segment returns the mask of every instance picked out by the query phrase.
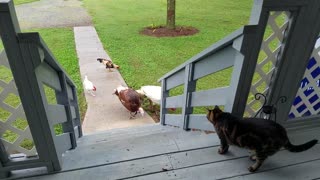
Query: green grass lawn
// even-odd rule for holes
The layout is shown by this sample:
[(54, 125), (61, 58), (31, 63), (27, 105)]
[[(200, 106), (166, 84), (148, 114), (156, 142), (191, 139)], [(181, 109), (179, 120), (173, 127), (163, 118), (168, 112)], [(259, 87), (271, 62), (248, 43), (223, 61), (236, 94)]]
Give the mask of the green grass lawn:
[[(81, 115), (83, 119), (86, 108), (86, 104), (83, 92), (82, 81), (81, 81), (77, 58), (75, 48), (74, 37), (72, 28), (57, 28), (55, 29), (34, 29), (29, 31), (35, 32), (39, 32), (42, 37), (58, 61), (66, 71), (75, 83), (77, 87), (78, 93), (78, 98)], [(3, 81), (8, 83), (12, 78), (12, 73), (2, 66), (0, 66), (0, 79)], [(9, 94), (9, 96), (5, 99), (5, 103), (6, 103), (13, 107), (17, 107), (20, 103), (20, 99), (13, 94)], [(49, 104), (56, 104), (56, 102), (53, 90), (47, 87), (45, 87), (47, 98)], [(24, 129), (27, 125), (27, 120), (19, 119), (12, 124), (12, 125), (18, 129)], [(12, 142), (17, 138), (16, 134), (10, 131), (6, 131), (3, 136), (3, 138), (10, 142)], [(10, 116), (7, 112), (0, 108), (0, 120), (4, 121)], [(32, 145), (32, 141), (24, 140), (21, 145), (27, 149), (31, 149)], [(55, 126), (56, 134), (60, 134), (62, 132), (61, 125)], [(2, 42), (0, 48), (1, 49)]]
[[(160, 38), (150, 37), (139, 34), (139, 31), (146, 26), (157, 25), (163, 25), (166, 21), (166, 0), (141, 0), (137, 1), (129, 0), (107, 0), (103, 1), (97, 0), (84, 0), (84, 4), (93, 18), (94, 24), (105, 49), (107, 50), (113, 61), (121, 66), (120, 71), (128, 85), (135, 88), (139, 88), (143, 85), (158, 85), (157, 80), (163, 75), (188, 59), (235, 30), (248, 23), (253, 0), (235, 1), (213, 0), (192, 0), (176, 1), (176, 25), (191, 26), (195, 27), (201, 31), (194, 36), (169, 38)], [(209, 81), (216, 79), (217, 76), (213, 76), (198, 83), (198, 89), (207, 89), (229, 84), (230, 70), (218, 75), (218, 80), (211, 82)]]
[[(84, 0), (84, 4), (93, 18), (94, 24), (100, 38), (105, 48), (113, 61), (121, 66), (120, 72), (129, 86), (137, 89), (144, 85), (160, 85), (157, 81), (160, 77), (198, 53), (237, 29), (248, 23), (253, 0), (234, 1), (214, 0), (192, 0), (176, 1), (176, 24), (183, 26), (192, 26), (196, 28), (201, 32), (192, 36), (159, 38), (146, 36), (139, 33), (145, 26), (153, 26), (164, 25), (166, 22), (166, 0), (141, 0), (137, 1), (129, 0), (107, 0), (103, 1), (97, 0)], [(197, 90), (204, 90), (229, 85), (232, 69), (228, 69), (208, 76), (197, 81)], [(183, 87), (181, 86), (170, 91), (170, 95), (176, 95), (183, 93)], [(204, 107), (198, 107), (192, 112), (197, 113), (205, 113)]]
[(38, 0), (14, 0), (14, 4), (17, 5), (28, 3), (35, 2), (36, 1), (40, 1)]

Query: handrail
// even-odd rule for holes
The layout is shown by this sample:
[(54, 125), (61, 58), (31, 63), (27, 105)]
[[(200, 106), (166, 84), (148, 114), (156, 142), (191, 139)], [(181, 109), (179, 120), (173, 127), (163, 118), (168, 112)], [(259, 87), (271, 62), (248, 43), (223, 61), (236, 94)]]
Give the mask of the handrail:
[[(241, 70), (244, 57), (241, 51), (241, 44), (246, 33), (250, 33), (255, 27), (250, 26), (248, 27), (243, 27), (232, 33), (225, 38), (206, 49), (179, 66), (162, 77), (158, 80), (162, 82), (162, 90), (160, 116), (160, 120), (163, 125), (167, 124), (182, 127), (186, 130), (194, 127), (212, 131), (212, 126), (209, 124), (204, 115), (193, 115), (192, 112), (194, 107), (215, 105), (224, 105), (226, 110), (231, 111), (233, 107), (234, 97), (236, 93)], [(200, 78), (233, 66), (235, 67), (233, 71), (230, 86), (220, 88), (201, 91), (196, 91), (196, 81)], [(182, 84), (184, 87), (184, 91), (182, 95), (174, 96), (169, 97), (169, 90)], [(182, 114), (167, 114), (167, 108), (181, 108), (182, 108)]]
[(66, 77), (67, 81), (73, 86), (75, 86), (75, 84), (72, 80), (59, 63), (56, 62), (54, 56), (38, 32), (31, 32), (27, 33), (18, 33), (17, 36), (20, 43), (31, 43), (35, 44), (39, 47), (44, 51), (44, 56), (47, 57), (43, 60), (53, 67), (56, 71), (60, 71), (67, 76)]
[[(76, 139), (82, 136), (82, 133), (80, 125), (80, 117), (77, 99), (76, 91), (76, 87), (74, 83), (65, 71), (61, 66), (55, 59), (53, 55), (37, 31), (32, 33), (17, 33), (19, 43), (20, 43), (22, 47), (24, 43), (28, 48), (31, 45), (36, 45), (35, 49), (38, 47), (42, 50), (38, 51), (40, 58), (32, 58), (34, 70), (41, 66), (45, 72), (51, 68), (56, 72), (57, 76), (57, 82), (61, 87), (57, 93), (56, 91), (58, 105), (53, 106), (49, 106), (45, 108), (48, 113), (51, 111), (56, 111), (57, 108), (61, 110), (63, 114), (65, 110), (67, 115), (60, 117), (61, 124), (63, 122), (63, 129), (64, 133), (70, 133), (72, 149), (76, 147)], [(45, 80), (43, 77), (37, 77), (38, 81)], [(50, 66), (42, 66), (40, 65), (46, 63)], [(62, 105), (66, 107), (62, 109), (58, 107)], [(75, 131), (74, 127), (80, 128)], [(42, 96), (46, 96), (45, 95), (42, 90)], [(75, 117), (76, 122), (72, 121)], [(66, 118), (67, 122), (62, 121)], [(40, 75), (36, 73), (36, 76), (42, 76)], [(42, 81), (37, 83), (42, 84)], [(58, 89), (53, 88), (57, 91)], [(47, 118), (49, 116), (47, 113)], [(68, 150), (66, 149), (61, 151)], [(50, 120), (50, 118), (47, 119)]]
[(244, 30), (244, 27), (242, 27), (237, 30), (233, 32), (221, 40), (215, 43), (199, 53), (188, 60), (184, 63), (175, 68), (169, 72), (167, 73), (159, 79), (158, 78), (158, 82), (170, 76), (184, 68), (185, 66), (189, 64), (194, 63), (224, 48), (232, 44), (234, 40), (242, 35)]

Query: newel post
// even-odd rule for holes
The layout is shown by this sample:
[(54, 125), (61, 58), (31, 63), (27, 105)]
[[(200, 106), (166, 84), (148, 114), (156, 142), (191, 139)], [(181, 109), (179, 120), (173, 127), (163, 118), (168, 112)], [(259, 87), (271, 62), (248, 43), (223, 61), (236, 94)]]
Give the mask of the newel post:
[(63, 72), (59, 72), (59, 76), (61, 87), (61, 92), (56, 92), (56, 96), (57, 100), (58, 103), (64, 105), (65, 107), (67, 118), (69, 120), (67, 123), (63, 123), (62, 127), (63, 127), (64, 132), (70, 132), (71, 143), (72, 149), (75, 149), (77, 146), (77, 141), (76, 143), (77, 138), (74, 130), (75, 124), (73, 120), (71, 106), (71, 101), (68, 94), (68, 88), (67, 83), (66, 76)]
[(166, 86), (167, 82), (165, 77), (162, 81), (161, 79), (161, 97), (160, 114), (160, 121), (161, 125), (165, 125), (165, 114), (167, 113), (166, 104), (166, 98), (169, 97), (169, 91), (168, 91)]
[(184, 91), (183, 98), (184, 96), (182, 107), (182, 118), (184, 122), (183, 123), (183, 128), (184, 130), (188, 130), (189, 126), (189, 115), (192, 114), (193, 110), (193, 109), (191, 106), (192, 92), (194, 92), (196, 88), (196, 82), (197, 81), (193, 80), (194, 70), (194, 64), (192, 63), (187, 65), (186, 64), (185, 70)]
[(39, 63), (41, 60), (40, 53), (37, 47), (29, 43), (20, 43), (17, 35), (21, 32), (12, 0), (0, 0), (0, 33), (4, 47), (20, 97), (26, 116), (38, 155), (40, 160), (46, 164), (48, 171), (56, 171), (61, 169), (61, 160), (57, 152), (46, 114), (40, 91), (39, 86), (35, 72), (35, 63)]

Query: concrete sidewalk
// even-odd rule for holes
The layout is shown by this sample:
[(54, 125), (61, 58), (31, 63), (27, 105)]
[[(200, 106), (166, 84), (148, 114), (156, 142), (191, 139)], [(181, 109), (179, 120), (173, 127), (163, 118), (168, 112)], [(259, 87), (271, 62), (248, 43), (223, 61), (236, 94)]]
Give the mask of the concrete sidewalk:
[(82, 27), (74, 27), (75, 40), (78, 58), (79, 59), (80, 71), (83, 80), (85, 75), (87, 75), (89, 80), (93, 82), (97, 89), (95, 98), (89, 94), (85, 94), (88, 105), (87, 112), (84, 119), (83, 128), (83, 132), (86, 134), (116, 128), (122, 128), (154, 123), (154, 121), (147, 113), (143, 118), (139, 114), (133, 119), (129, 119), (129, 113), (121, 103), (116, 95), (112, 95), (114, 89), (119, 85), (126, 85), (119, 72), (115, 69), (111, 72), (96, 60), (99, 57), (111, 59), (104, 50), (94, 27), (90, 26), (84, 26)]

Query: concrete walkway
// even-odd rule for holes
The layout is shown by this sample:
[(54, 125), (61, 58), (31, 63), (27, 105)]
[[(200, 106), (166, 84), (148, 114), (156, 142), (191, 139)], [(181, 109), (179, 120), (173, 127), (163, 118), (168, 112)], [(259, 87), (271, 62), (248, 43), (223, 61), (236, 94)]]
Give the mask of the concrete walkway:
[(116, 95), (112, 95), (114, 89), (119, 85), (126, 85), (119, 72), (114, 69), (112, 73), (96, 60), (99, 57), (111, 59), (106, 52), (105, 52), (94, 27), (90, 26), (84, 26), (82, 27), (74, 27), (74, 31), (76, 47), (79, 60), (80, 69), (82, 80), (86, 74), (89, 80), (96, 86), (97, 90), (94, 97), (86, 93), (86, 98), (88, 105), (87, 113), (86, 113), (83, 125), (83, 132), (86, 134), (116, 128), (122, 128), (154, 123), (153, 119), (147, 114), (143, 117), (139, 114), (133, 119), (129, 119), (129, 113), (121, 103)]

